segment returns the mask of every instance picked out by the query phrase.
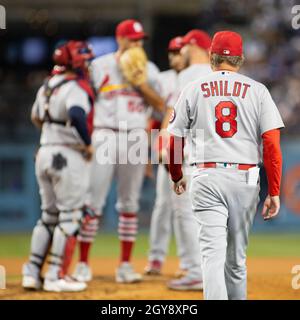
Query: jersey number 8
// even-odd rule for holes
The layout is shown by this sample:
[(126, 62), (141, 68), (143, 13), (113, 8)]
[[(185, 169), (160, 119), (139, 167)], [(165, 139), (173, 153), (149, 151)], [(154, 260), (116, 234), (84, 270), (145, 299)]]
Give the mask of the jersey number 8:
[[(235, 104), (234, 104), (230, 101), (222, 101), (216, 105), (215, 110), (215, 116), (217, 119), (216, 123), (215, 121), (216, 133), (223, 138), (231, 138), (237, 131), (237, 123), (236, 119), (237, 115), (237, 108)], [(227, 124), (228, 130), (224, 130), (225, 124)]]

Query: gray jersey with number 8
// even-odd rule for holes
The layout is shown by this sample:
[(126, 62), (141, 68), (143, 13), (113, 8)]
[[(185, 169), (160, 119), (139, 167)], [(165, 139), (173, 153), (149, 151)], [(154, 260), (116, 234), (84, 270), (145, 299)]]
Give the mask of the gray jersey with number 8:
[(264, 132), (274, 129), (284, 127), (280, 114), (268, 90), (264, 85), (238, 73), (227, 71), (216, 71), (191, 83), (184, 88), (175, 106), (175, 114), (168, 128), (169, 132), (177, 136), (189, 136), (191, 143), (190, 163), (213, 162), (220, 162), (254, 164), (261, 162), (261, 136)]

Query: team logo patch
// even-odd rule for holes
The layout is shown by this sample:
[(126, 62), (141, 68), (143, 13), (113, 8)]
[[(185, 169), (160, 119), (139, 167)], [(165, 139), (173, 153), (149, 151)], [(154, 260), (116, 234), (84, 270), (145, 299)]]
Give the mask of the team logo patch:
[(133, 27), (136, 33), (137, 32), (142, 32), (143, 31), (143, 27), (142, 26), (139, 22), (135, 22), (133, 25)]
[(230, 50), (225, 49), (224, 51), (223, 49), (223, 54), (225, 55), (229, 55), (230, 54)]
[(52, 167), (57, 170), (58, 170), (58, 171), (63, 169), (63, 168), (67, 166), (67, 159), (60, 153), (56, 153), (58, 154), (54, 154), (52, 160)]
[(181, 39), (177, 37), (175, 40), (175, 41), (177, 45), (181, 45), (182, 40)]
[(172, 112), (169, 119), (169, 123), (171, 123), (175, 120), (176, 114), (175, 109), (172, 109)]
[(59, 49), (56, 49), (54, 54), (58, 56), (61, 56), (62, 54), (62, 50), (58, 48)]

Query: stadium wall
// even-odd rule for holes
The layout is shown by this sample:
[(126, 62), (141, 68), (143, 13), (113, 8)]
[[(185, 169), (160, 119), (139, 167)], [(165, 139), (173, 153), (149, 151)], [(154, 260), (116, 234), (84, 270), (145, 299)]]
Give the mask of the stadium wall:
[[(19, 145), (13, 144), (0, 145), (0, 232), (10, 232), (29, 231), (34, 225), (40, 214), (38, 190), (34, 172), (34, 161), (35, 147), (30, 144)], [(254, 224), (254, 230), (264, 232), (272, 231), (279, 232), (291, 232), (300, 231), (300, 139), (290, 139), (282, 141), (282, 147), (284, 163), (283, 172), (282, 195), (282, 206), (279, 217), (266, 223), (257, 213)], [(139, 224), (142, 229), (147, 230), (149, 226), (151, 214), (155, 197), (155, 181), (150, 179), (146, 178), (144, 182), (141, 198), (141, 208), (139, 218)], [(102, 230), (111, 231), (117, 229), (117, 213), (114, 206), (116, 195), (116, 188), (114, 183), (109, 194), (104, 212), (102, 224)], [(263, 200), (267, 192), (264, 172), (263, 171), (261, 176), (262, 182), (261, 199)], [(261, 201), (258, 211), (260, 211), (262, 203)]]

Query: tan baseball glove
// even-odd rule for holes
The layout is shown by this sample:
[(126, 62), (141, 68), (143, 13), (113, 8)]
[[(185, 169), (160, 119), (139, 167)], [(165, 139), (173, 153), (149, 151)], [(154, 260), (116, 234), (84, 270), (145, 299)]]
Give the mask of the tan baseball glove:
[(143, 48), (139, 47), (135, 47), (126, 50), (120, 57), (120, 67), (123, 74), (126, 79), (131, 85), (135, 86), (139, 86), (147, 81), (147, 57), (145, 52)]

